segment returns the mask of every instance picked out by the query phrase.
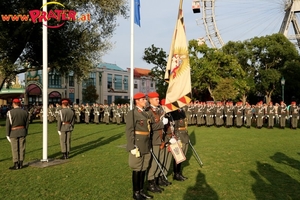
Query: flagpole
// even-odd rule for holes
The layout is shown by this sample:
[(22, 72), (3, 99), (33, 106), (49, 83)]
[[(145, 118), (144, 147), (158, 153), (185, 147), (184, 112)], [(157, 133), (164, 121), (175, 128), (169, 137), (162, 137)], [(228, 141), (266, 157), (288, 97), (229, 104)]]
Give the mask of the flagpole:
[(130, 109), (133, 109), (133, 96), (134, 90), (133, 92), (134, 84), (134, 14), (135, 12), (134, 0), (131, 0), (131, 40), (130, 57)]
[[(42, 23), (43, 29), (43, 55), (43, 68), (42, 73), (43, 93), (42, 97), (43, 109), (43, 157), (41, 161), (44, 162), (48, 162), (47, 154), (48, 134), (48, 128), (47, 115), (48, 95), (48, 90), (47, 92), (48, 86), (48, 44), (47, 21), (45, 21)], [(46, 12), (47, 12), (47, 5), (44, 4), (48, 3), (47, 2), (47, 0), (43, 0), (42, 5), (44, 5), (43, 7), (43, 11)]]

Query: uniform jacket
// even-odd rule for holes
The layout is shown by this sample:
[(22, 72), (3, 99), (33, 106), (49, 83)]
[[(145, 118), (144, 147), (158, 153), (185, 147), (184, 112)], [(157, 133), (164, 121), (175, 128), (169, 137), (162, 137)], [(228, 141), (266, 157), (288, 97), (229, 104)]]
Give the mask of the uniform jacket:
[[(15, 108), (9, 111), (8, 110), (6, 121), (6, 135), (13, 138), (22, 137), (23, 137), (27, 136), (29, 123), (29, 113), (24, 110), (20, 108)], [(23, 126), (25, 127), (15, 130), (10, 130), (15, 127), (16, 127), (20, 127)]]
[(73, 110), (69, 108), (64, 108), (59, 111), (57, 125), (57, 130), (62, 132), (73, 131), (74, 127), (75, 118), (75, 114)]
[[(180, 109), (172, 112), (171, 113), (172, 117), (175, 122), (175, 133), (180, 140), (184, 143), (188, 143), (189, 141), (189, 137), (187, 127), (187, 121), (185, 113), (183, 110)], [(178, 130), (180, 129), (184, 129), (185, 127), (185, 130)]]
[(162, 116), (164, 113), (163, 109), (162, 109), (159, 107), (155, 109), (156, 108), (149, 107), (147, 110), (148, 113), (151, 118), (151, 128), (152, 132), (151, 133), (152, 145), (160, 145), (163, 140), (163, 131), (164, 125), (162, 121), (160, 120)]

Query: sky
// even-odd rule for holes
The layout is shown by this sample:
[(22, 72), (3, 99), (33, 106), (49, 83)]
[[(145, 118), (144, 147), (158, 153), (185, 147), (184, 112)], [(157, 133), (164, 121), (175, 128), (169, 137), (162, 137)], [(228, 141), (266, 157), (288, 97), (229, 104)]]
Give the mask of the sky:
[[(243, 41), (258, 36), (270, 35), (279, 31), (284, 15), (284, 0), (215, 0), (215, 13), (214, 17), (218, 29), (224, 42), (233, 41)], [(170, 50), (171, 41), (177, 19), (179, 4), (179, 0), (140, 0), (141, 6), (140, 12), (141, 14), (141, 27), (134, 25), (134, 67), (151, 69), (153, 66), (146, 63), (142, 58), (145, 48), (150, 47), (153, 43), (155, 47), (162, 48), (168, 55)], [(117, 22), (118, 26), (111, 40), (114, 48), (101, 58), (103, 62), (116, 64), (121, 68), (125, 69), (130, 67), (130, 46), (131, 42), (130, 37), (130, 18), (126, 19), (118, 18)], [(183, 12), (186, 29), (187, 40), (196, 39), (202, 37), (206, 37), (206, 32), (204, 27), (202, 14), (204, 10), (202, 6), (201, 13), (194, 14), (192, 10), (192, 0), (183, 0)], [(210, 46), (209, 42), (206, 43)], [(130, 0), (128, 0), (130, 6)]]

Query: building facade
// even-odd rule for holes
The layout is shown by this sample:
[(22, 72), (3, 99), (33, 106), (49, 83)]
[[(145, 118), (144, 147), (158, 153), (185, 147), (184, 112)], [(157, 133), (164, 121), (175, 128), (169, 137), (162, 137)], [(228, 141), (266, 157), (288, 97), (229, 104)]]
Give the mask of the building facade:
[[(119, 67), (115, 64), (105, 63), (101, 63), (96, 66), (94, 70), (90, 72), (85, 80), (79, 82), (74, 74), (70, 73), (65, 77), (54, 71), (49, 71), (48, 76), (48, 104), (52, 103), (53, 104), (58, 103), (63, 98), (69, 98), (74, 103), (80, 104), (85, 103), (96, 103), (94, 102), (85, 102), (83, 96), (83, 91), (90, 85), (95, 86), (96, 92), (99, 96), (96, 102), (103, 104), (110, 104), (119, 99), (130, 99), (130, 86), (131, 82), (130, 77), (130, 69), (125, 70)], [(42, 70), (37, 71), (29, 71), (25, 76), (25, 86), (24, 103), (27, 105), (42, 104)], [(147, 93), (155, 90), (155, 83), (149, 75), (150, 70), (146, 69), (136, 68), (134, 70), (134, 93), (139, 92)]]

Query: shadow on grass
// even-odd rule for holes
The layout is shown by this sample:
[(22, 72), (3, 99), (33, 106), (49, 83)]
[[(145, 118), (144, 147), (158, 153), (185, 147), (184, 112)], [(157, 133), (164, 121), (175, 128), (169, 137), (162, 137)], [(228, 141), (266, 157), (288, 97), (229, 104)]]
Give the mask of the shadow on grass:
[[(101, 146), (108, 144), (120, 138), (125, 134), (122, 133), (118, 133), (120, 134), (115, 135), (103, 140), (104, 137), (100, 137), (99, 139), (85, 143), (86, 144), (79, 145), (71, 148), (71, 157), (74, 157), (83, 153), (89, 151), (98, 147)], [(61, 155), (61, 153), (57, 154), (59, 155)], [(55, 154), (56, 157), (58, 155), (56, 154)]]
[(198, 174), (196, 180), (196, 184), (192, 187), (187, 188), (187, 190), (183, 197), (183, 200), (187, 200), (202, 199), (218, 200), (219, 198), (217, 193), (210, 186), (207, 182), (205, 176), (206, 175), (200, 172), (202, 171), (198, 170)]
[(277, 170), (269, 164), (265, 163), (257, 162), (257, 172), (253, 171), (250, 171), (250, 175), (254, 178), (256, 182), (252, 186), (252, 190), (254, 194), (258, 200), (273, 199), (299, 199), (300, 195), (300, 183), (287, 174)]
[(273, 156), (269, 157), (276, 162), (279, 163), (285, 164), (296, 169), (300, 170), (300, 161), (294, 159), (289, 157), (286, 155), (280, 152), (275, 153)]

